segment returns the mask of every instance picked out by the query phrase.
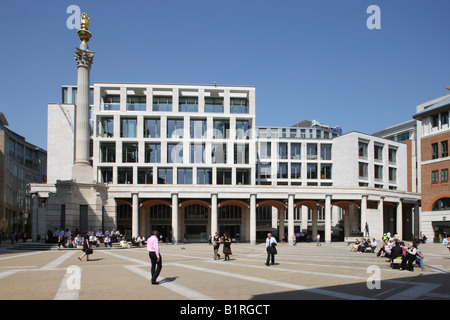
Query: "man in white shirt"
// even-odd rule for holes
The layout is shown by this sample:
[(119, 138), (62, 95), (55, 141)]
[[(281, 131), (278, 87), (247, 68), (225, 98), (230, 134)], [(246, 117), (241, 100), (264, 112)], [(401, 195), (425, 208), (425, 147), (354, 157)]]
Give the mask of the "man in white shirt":
[(268, 233), (267, 240), (266, 238), (266, 243), (267, 259), (265, 265), (269, 266), (269, 260), (273, 266), (275, 258), (274, 257), (276, 253), (276, 249), (275, 247), (277, 244), (277, 242), (275, 238), (273, 238), (271, 233)]

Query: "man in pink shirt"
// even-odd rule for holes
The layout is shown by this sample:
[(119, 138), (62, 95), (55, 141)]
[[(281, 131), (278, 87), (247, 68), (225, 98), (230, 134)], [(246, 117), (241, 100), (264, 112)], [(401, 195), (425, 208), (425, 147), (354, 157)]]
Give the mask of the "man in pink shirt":
[(159, 232), (157, 231), (153, 231), (152, 236), (149, 237), (147, 241), (147, 250), (149, 253), (149, 257), (151, 261), (151, 276), (152, 274), (151, 283), (154, 285), (160, 284), (156, 281), (161, 271), (162, 267), (162, 258), (159, 251)]

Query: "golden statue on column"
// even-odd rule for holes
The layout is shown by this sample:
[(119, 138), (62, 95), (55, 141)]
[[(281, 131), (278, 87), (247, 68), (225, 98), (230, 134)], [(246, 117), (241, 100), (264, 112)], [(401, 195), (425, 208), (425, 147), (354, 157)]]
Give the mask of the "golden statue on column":
[(87, 43), (90, 39), (92, 36), (92, 34), (88, 31), (89, 25), (89, 21), (90, 19), (86, 13), (83, 13), (81, 17), (81, 29), (77, 31), (80, 39), (81, 40), (83, 44), (87, 44)]

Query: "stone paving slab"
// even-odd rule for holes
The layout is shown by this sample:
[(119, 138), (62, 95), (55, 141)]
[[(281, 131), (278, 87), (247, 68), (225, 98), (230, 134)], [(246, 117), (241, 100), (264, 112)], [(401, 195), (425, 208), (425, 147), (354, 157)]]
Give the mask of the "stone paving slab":
[(446, 247), (436, 244), (424, 244), (419, 247), (425, 255), (425, 271), (416, 268), (414, 272), (393, 270), (385, 260), (371, 253), (350, 253), (350, 247), (343, 243), (318, 246), (312, 243), (300, 243), (295, 246), (280, 243), (275, 266), (264, 266), (266, 255), (264, 245), (232, 244), (233, 254), (230, 261), (214, 260), (212, 246), (205, 244), (161, 245), (163, 264), (159, 285), (150, 285), (150, 262), (146, 248), (96, 250), (89, 261), (78, 261), (81, 250), (35, 251), (16, 251), (0, 249), (0, 300), (51, 300), (55, 299), (91, 301), (102, 300), (157, 300), (186, 302), (199, 300), (238, 301), (243, 302), (273, 300), (385, 300), (450, 300), (450, 254)]

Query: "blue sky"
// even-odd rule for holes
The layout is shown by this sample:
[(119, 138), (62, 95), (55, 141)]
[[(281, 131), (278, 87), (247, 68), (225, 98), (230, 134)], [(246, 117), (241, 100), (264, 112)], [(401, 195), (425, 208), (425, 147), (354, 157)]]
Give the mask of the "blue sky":
[[(65, 24), (70, 15), (66, 12), (68, 5), (77, 5), (90, 16), (92, 38), (88, 45), (95, 54), (90, 81), (148, 83), (216, 84), (233, 85), (252, 85), (256, 87), (256, 125), (289, 126), (306, 119), (341, 126), (344, 132), (355, 131), (371, 133), (411, 119), (417, 105), (448, 93), (445, 87), (450, 85), (450, 36), (450, 0), (282, 0), (278, 1), (254, 0), (174, 0), (116, 1), (112, 0), (70, 1), (56, 0), (30, 1), (0, 1), (2, 46), (0, 52), (2, 67), (0, 78), (0, 111), (4, 113), (12, 130), (26, 137), (27, 141), (45, 149), (47, 145), (47, 104), (61, 101), (61, 85), (76, 84), (76, 64), (73, 58), (74, 50), (80, 43), (75, 30), (69, 30)], [(371, 15), (366, 12), (369, 5), (378, 5), (381, 11), (381, 30), (369, 30), (365, 23)]]

